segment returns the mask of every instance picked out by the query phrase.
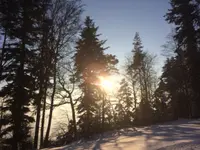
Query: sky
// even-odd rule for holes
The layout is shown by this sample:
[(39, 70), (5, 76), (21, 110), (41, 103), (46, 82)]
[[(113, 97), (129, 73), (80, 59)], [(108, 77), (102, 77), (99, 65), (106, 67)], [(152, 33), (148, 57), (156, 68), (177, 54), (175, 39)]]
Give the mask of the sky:
[[(103, 34), (100, 39), (107, 40), (105, 47), (109, 46), (110, 47), (106, 52), (116, 55), (119, 60), (119, 68), (123, 65), (125, 56), (129, 55), (133, 47), (132, 45), (135, 32), (139, 32), (143, 43), (144, 49), (157, 56), (156, 62), (158, 67), (158, 75), (161, 71), (161, 68), (163, 65), (164, 58), (160, 55), (162, 49), (161, 47), (166, 41), (167, 36), (171, 30), (171, 26), (165, 21), (164, 16), (167, 11), (169, 7), (168, 0), (83, 0), (84, 5), (85, 4), (83, 17), (87, 16), (91, 16), (91, 17), (99, 28), (99, 33)], [(59, 109), (54, 117), (54, 126), (56, 130), (58, 123), (58, 121), (64, 119), (67, 113), (65, 108), (61, 108)]]
[[(161, 68), (163, 64), (165, 58), (161, 56), (162, 45), (165, 44), (167, 35), (171, 32), (171, 26), (165, 21), (164, 16), (167, 11), (169, 7), (168, 0), (82, 0), (87, 5), (83, 8), (85, 9), (83, 17), (90, 16), (95, 22), (98, 27), (99, 25), (99, 33), (103, 34), (100, 39), (107, 40), (105, 47), (109, 46), (110, 47), (106, 52), (116, 55), (120, 62), (118, 66), (119, 70), (123, 65), (125, 58), (131, 51), (133, 47), (132, 45), (135, 32), (139, 32), (145, 50), (147, 50), (151, 53), (157, 55), (156, 61), (159, 75), (161, 72)], [(62, 125), (62, 122), (66, 122), (66, 114), (68, 114), (71, 119), (70, 108), (66, 113), (66, 106), (61, 107), (63, 108), (55, 109), (53, 120), (53, 131), (57, 130), (58, 126)], [(112, 83), (117, 87), (120, 79), (118, 75), (116, 78), (111, 77), (109, 80), (113, 80)], [(112, 89), (116, 92), (116, 88)]]
[(166, 22), (164, 16), (170, 7), (168, 0), (83, 0), (83, 2), (86, 6), (84, 7), (85, 11), (83, 16), (90, 16), (94, 20), (96, 25), (99, 26), (99, 33), (103, 34), (100, 39), (107, 40), (106, 46), (110, 47), (106, 52), (116, 55), (120, 62), (119, 67), (123, 66), (124, 60), (125, 60), (125, 56), (129, 55), (133, 47), (132, 45), (135, 32), (139, 32), (145, 51), (148, 51), (153, 54), (157, 55), (156, 62), (157, 67), (159, 73), (163, 65), (164, 59), (161, 55), (162, 45), (165, 44), (167, 35), (171, 32), (171, 26)]

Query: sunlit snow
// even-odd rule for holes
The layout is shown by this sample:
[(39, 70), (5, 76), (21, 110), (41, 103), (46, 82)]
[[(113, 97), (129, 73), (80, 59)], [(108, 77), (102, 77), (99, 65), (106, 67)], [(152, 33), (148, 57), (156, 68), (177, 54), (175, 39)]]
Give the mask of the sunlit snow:
[(50, 149), (51, 150), (84, 150), (82, 149), (89, 150), (200, 150), (200, 120), (184, 120), (182, 119), (177, 121), (165, 123), (160, 125), (154, 125), (146, 127), (135, 128), (121, 129), (121, 130), (104, 133), (105, 135), (96, 137), (96, 139), (89, 141), (83, 141), (75, 142), (69, 145)]

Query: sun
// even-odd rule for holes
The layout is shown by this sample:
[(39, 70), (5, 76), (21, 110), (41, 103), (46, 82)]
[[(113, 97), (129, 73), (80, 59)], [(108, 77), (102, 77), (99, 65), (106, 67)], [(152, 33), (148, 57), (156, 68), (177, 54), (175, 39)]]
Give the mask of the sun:
[(101, 76), (99, 77), (100, 81), (100, 86), (105, 90), (112, 90), (113, 88), (113, 84), (111, 80), (110, 81), (108, 77), (103, 77)]

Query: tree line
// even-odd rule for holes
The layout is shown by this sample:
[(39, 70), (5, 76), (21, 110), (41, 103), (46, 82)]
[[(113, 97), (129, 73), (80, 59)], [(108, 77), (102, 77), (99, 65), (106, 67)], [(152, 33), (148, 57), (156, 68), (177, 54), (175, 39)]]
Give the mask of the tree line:
[[(106, 40), (102, 40), (98, 31), (98, 27), (92, 19), (88, 17), (82, 22), (83, 3), (79, 0), (36, 0), (32, 1), (16, 0), (9, 1), (5, 0), (0, 0), (0, 30), (2, 41), (0, 55), (0, 80), (1, 84), (0, 95), (0, 144), (2, 149), (22, 150), (42, 148), (66, 144), (82, 138), (88, 139), (97, 134), (112, 130), (134, 126), (147, 125), (177, 119), (181, 117), (188, 118), (197, 118), (200, 114), (199, 110), (200, 104), (199, 95), (200, 97), (200, 73), (199, 69), (200, 63), (200, 2), (197, 0), (170, 1), (171, 7), (164, 17), (168, 23), (173, 24), (174, 28), (169, 40), (164, 46), (164, 52), (168, 56), (163, 69), (162, 75), (158, 79), (155, 67), (155, 56), (146, 51), (144, 51), (142, 41), (137, 31), (133, 40), (133, 48), (125, 62), (119, 89), (118, 88), (114, 103), (110, 98), (107, 91), (99, 85), (100, 77), (106, 77), (121, 72), (117, 68), (118, 61), (115, 55), (109, 54), (105, 51), (109, 48), (105, 46)], [(50, 136), (52, 128), (52, 117), (54, 113), (54, 109), (63, 105), (70, 105), (71, 115), (64, 132), (58, 132), (56, 139), (52, 140)]]

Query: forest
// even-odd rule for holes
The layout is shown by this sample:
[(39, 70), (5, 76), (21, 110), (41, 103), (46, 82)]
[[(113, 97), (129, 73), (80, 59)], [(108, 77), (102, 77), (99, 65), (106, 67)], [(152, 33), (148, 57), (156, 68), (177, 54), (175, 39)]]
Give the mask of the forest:
[[(0, 0), (0, 83), (0, 149), (5, 150), (26, 150), (39, 149), (67, 144), (80, 139), (90, 139), (94, 136), (105, 132), (123, 128), (141, 126), (155, 124), (175, 120), (179, 118), (187, 118), (191, 119), (200, 117), (200, 0), (170, 0), (170, 8), (163, 17), (167, 23), (173, 25), (173, 28), (167, 39), (165, 44), (161, 43), (163, 49), (162, 53), (166, 56), (166, 60), (162, 70), (161, 76), (158, 76), (155, 67), (156, 56), (145, 50), (139, 32), (134, 33), (132, 48), (125, 62), (120, 62), (115, 55), (107, 53), (108, 47), (105, 46), (107, 39), (100, 39), (99, 27), (92, 18), (92, 16), (82, 17), (84, 10), (84, 2), (79, 0)], [(69, 119), (65, 121), (65, 126), (57, 130), (57, 135), (51, 136), (52, 130), (52, 117), (60, 114), (55, 114), (55, 109), (61, 107), (68, 111)], [(114, 88), (115, 94), (110, 97), (109, 87), (112, 86), (108, 79), (116, 75), (120, 76), (119, 88)], [(117, 67), (118, 63), (123, 63), (123, 71)]]

